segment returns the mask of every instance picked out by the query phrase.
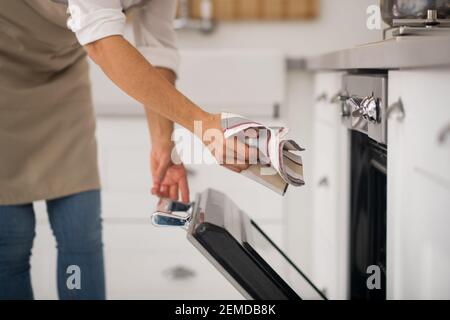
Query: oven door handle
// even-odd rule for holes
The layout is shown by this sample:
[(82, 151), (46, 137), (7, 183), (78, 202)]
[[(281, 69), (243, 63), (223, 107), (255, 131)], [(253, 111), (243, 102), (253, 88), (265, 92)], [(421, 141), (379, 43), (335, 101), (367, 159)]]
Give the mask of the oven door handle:
[(193, 211), (194, 203), (190, 203), (188, 204), (171, 200), (171, 199), (162, 198), (159, 202), (156, 210), (152, 215), (151, 220), (153, 225), (160, 227), (181, 227), (187, 229), (191, 220)]

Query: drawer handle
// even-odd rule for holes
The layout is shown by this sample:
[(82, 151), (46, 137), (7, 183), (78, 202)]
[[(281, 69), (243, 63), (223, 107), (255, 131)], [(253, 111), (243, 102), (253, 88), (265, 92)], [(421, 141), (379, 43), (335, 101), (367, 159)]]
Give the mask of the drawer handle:
[(328, 187), (329, 185), (329, 181), (328, 177), (324, 176), (326, 177), (323, 177), (319, 180), (318, 185), (320, 187)]
[(330, 103), (334, 104), (341, 103), (349, 99), (350, 98), (349, 96), (345, 94), (340, 91), (334, 95), (330, 100)]
[(449, 123), (441, 130), (438, 136), (438, 141), (440, 145), (444, 145), (448, 140), (450, 135), (450, 123)]
[(387, 112), (387, 117), (388, 119), (392, 117), (390, 116), (396, 115), (396, 119), (400, 121), (402, 121), (405, 117), (405, 111), (403, 103), (401, 99), (401, 97), (398, 101), (388, 107)]
[(325, 92), (323, 93), (318, 96), (317, 96), (316, 100), (317, 102), (326, 101), (328, 96), (327, 95)]
[(175, 266), (171, 268), (167, 269), (163, 271), (163, 276), (164, 276), (172, 280), (184, 280), (195, 277), (196, 275), (195, 271), (194, 271), (187, 267), (180, 265), (179, 266)]

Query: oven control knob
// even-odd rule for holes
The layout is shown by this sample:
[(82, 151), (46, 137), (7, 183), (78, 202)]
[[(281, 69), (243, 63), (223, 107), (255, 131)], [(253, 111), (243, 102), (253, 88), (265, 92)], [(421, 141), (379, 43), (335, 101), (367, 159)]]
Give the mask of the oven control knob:
[(362, 108), (361, 104), (363, 100), (363, 99), (356, 97), (352, 97), (348, 99), (347, 99), (345, 103), (346, 104), (344, 112), (349, 116), (351, 115), (352, 117), (357, 118), (361, 117), (363, 115), (362, 112)]
[(364, 119), (374, 123), (378, 123), (380, 119), (379, 118), (379, 103), (377, 99), (376, 100), (373, 96), (371, 97), (367, 97), (362, 100), (361, 105), (361, 113)]

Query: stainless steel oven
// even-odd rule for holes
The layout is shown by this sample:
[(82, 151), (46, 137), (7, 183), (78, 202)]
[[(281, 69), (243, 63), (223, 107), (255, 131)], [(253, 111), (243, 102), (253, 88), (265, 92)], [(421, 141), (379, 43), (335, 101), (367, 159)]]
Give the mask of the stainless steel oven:
[[(343, 82), (342, 109), (342, 122), (351, 132), (351, 161), (350, 220), (350, 298), (362, 300), (386, 300), (386, 222), (387, 180), (387, 156), (388, 150), (387, 127), (387, 76), (383, 74), (349, 74), (344, 76)], [(368, 280), (375, 272), (379, 274), (376, 286), (368, 285)]]
[(182, 227), (187, 230), (187, 238), (233, 285), (245, 298), (261, 300), (272, 300), (327, 299), (308, 278), (274, 243), (255, 222), (248, 217), (242, 210), (221, 192), (209, 189), (196, 196), (195, 202), (191, 204), (184, 204), (166, 199), (162, 199), (152, 217), (153, 224), (157, 226)]

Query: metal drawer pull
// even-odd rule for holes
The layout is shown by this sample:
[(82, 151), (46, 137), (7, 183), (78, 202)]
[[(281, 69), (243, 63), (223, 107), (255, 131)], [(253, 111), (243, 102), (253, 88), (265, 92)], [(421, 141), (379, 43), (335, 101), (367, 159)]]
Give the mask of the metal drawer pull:
[(196, 276), (196, 272), (187, 267), (180, 265), (179, 266), (175, 266), (171, 268), (167, 269), (163, 271), (163, 276), (164, 276), (171, 279), (172, 280), (186, 280), (192, 278)]
[(323, 177), (319, 180), (318, 185), (320, 187), (328, 187), (329, 185), (329, 181), (328, 177), (324, 176), (326, 177)]
[(393, 115), (397, 114), (396, 119), (399, 120), (403, 120), (405, 117), (405, 111), (401, 97), (397, 102), (388, 107), (386, 116), (388, 117), (386, 118), (391, 118), (391, 115)]
[(327, 96), (328, 97), (326, 93), (325, 92), (321, 94), (316, 98), (317, 103), (318, 102), (319, 102), (327, 100)]
[(439, 144), (444, 145), (448, 140), (450, 136), (450, 123), (444, 127), (440, 132), (438, 138), (438, 140)]
[(349, 98), (348, 96), (344, 94), (341, 91), (337, 93), (330, 99), (330, 103), (334, 104), (341, 103), (345, 101)]

